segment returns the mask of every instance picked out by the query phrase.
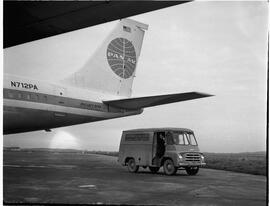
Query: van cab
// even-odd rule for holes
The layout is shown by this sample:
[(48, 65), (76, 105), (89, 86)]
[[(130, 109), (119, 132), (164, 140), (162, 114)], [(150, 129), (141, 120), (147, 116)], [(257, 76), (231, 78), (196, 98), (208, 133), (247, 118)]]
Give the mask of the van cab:
[(176, 173), (178, 169), (185, 169), (188, 175), (195, 175), (199, 172), (199, 167), (206, 165), (203, 154), (199, 150), (198, 144), (193, 131), (189, 129), (181, 128), (149, 128), (145, 129), (139, 129), (123, 131), (119, 149), (119, 155), (118, 160), (120, 164), (128, 167), (129, 172), (137, 172), (140, 166), (144, 168), (148, 167), (152, 173), (157, 173), (162, 166), (166, 175), (172, 175)]

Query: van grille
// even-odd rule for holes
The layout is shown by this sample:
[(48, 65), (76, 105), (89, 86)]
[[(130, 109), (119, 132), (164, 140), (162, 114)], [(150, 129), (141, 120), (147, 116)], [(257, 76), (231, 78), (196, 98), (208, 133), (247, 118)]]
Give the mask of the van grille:
[(201, 157), (200, 154), (196, 153), (187, 153), (184, 155), (185, 161), (192, 162), (200, 162), (201, 161)]

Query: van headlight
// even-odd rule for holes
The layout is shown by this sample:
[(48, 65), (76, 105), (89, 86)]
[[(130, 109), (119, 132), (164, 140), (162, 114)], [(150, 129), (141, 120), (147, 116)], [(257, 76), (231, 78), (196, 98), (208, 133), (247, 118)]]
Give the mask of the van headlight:
[(205, 156), (201, 155), (201, 158), (204, 162), (204, 157)]
[(178, 154), (179, 159), (181, 159), (182, 161), (183, 157), (181, 154), (180, 154)]

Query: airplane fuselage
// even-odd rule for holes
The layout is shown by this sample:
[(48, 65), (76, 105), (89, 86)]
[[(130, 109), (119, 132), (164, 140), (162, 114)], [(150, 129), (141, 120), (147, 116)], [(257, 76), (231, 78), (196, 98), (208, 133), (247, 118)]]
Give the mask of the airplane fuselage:
[(27, 79), (10, 75), (5, 75), (4, 80), (4, 92), (3, 90), (4, 99), (3, 103), (4, 119), (3, 124), (4, 134), (41, 130), (47, 130), (54, 128), (79, 124), (127, 116), (134, 115), (142, 113), (142, 110), (127, 110), (121, 109), (104, 104), (101, 100), (105, 100), (109, 97), (111, 99), (116, 99), (120, 98), (103, 93), (100, 93), (86, 89), (70, 87), (35, 80)]
[(42, 130), (48, 131), (52, 128), (67, 126), (121, 117), (139, 114), (142, 113), (144, 108), (177, 102), (191, 100), (211, 96), (211, 95), (195, 92), (190, 92), (171, 94), (140, 97), (135, 97), (131, 98), (133, 82), (145, 32), (148, 28), (148, 25), (129, 19), (122, 19), (111, 32), (96, 51), (84, 62), (83, 66), (79, 68), (73, 73), (68, 75), (66, 74), (60, 77), (57, 83), (48, 82), (26, 78), (20, 76), (4, 75), (4, 99), (3, 103), (4, 107), (3, 129), (5, 134)]

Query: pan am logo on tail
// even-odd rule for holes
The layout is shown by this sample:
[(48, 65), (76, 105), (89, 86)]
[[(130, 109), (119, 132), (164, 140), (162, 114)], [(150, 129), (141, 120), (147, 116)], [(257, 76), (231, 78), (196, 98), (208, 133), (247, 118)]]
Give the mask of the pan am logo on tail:
[(107, 51), (107, 57), (108, 63), (115, 74), (122, 78), (126, 79), (130, 77), (131, 77), (135, 70), (136, 66), (136, 54), (135, 49), (131, 41), (128, 40), (124, 38), (117, 38), (113, 40), (112, 40), (108, 46)]

